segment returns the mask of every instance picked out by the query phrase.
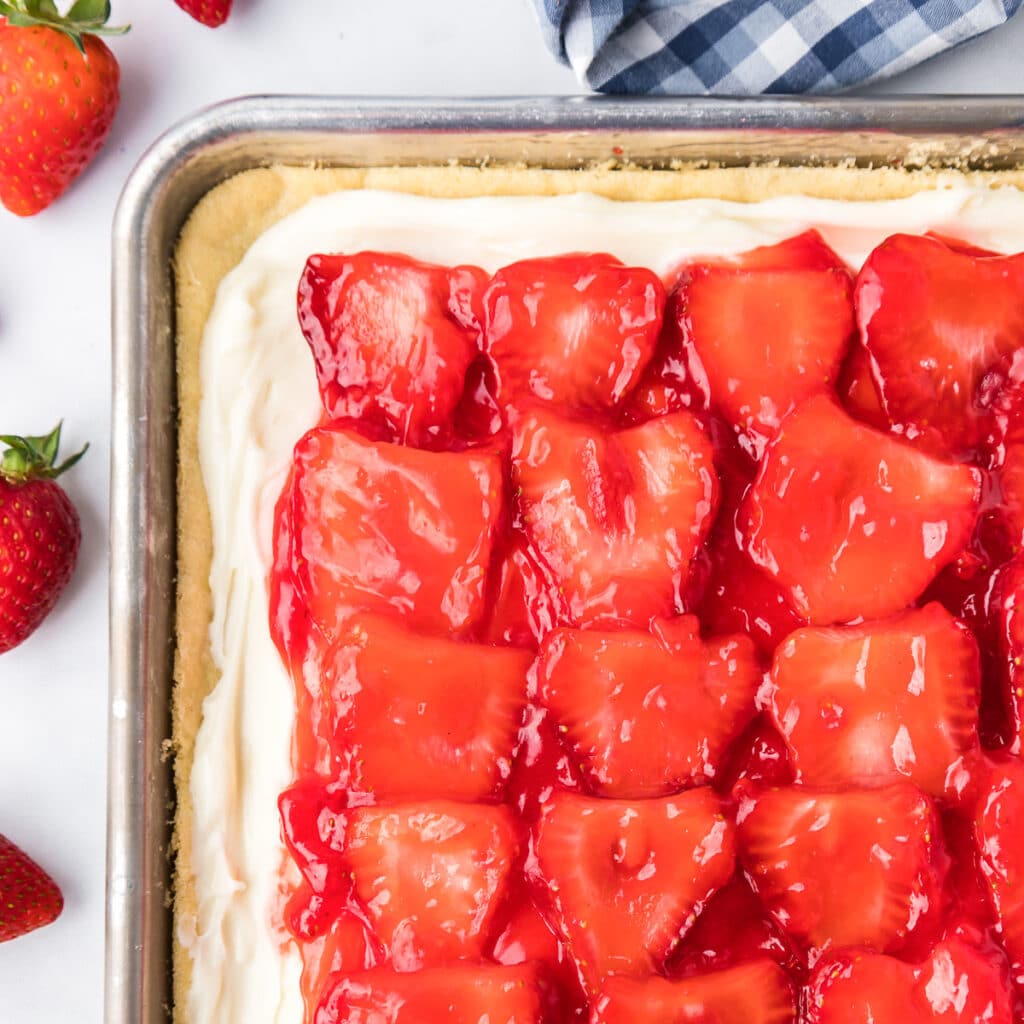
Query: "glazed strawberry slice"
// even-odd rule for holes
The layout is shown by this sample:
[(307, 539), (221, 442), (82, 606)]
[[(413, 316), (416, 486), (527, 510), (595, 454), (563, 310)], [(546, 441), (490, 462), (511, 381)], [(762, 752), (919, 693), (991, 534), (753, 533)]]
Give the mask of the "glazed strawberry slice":
[(879, 430), (888, 431), (889, 422), (874, 382), (871, 359), (863, 345), (856, 344), (851, 348), (841, 371), (837, 384), (837, 394), (842, 405), (852, 417)]
[(462, 394), (466, 373), (478, 350), (480, 303), (487, 275), (473, 267), (446, 268), (418, 262), (403, 255), (367, 252), (354, 254), (314, 255), (308, 259), (298, 287), (298, 321), (313, 353), (324, 408), (331, 419), (353, 419), (386, 439), (435, 448), (445, 443), (450, 434), (453, 413)]
[(856, 626), (800, 629), (789, 636), (777, 650), (772, 669), (772, 710), (774, 722), (786, 739), (798, 780), (808, 785), (829, 788), (883, 785), (907, 779), (936, 798), (944, 795), (947, 773), (959, 757), (978, 748), (977, 724), (980, 689), (979, 654), (973, 636), (939, 604), (932, 603), (921, 609)]
[(552, 1011), (549, 1019), (556, 1021), (578, 1018), (585, 1019), (587, 999), (581, 987), (575, 964), (572, 960), (564, 942), (547, 916), (532, 899), (510, 897), (506, 906), (512, 909), (508, 920), (502, 928), (490, 953), (490, 957), (498, 963), (511, 965), (534, 963), (543, 965), (545, 975), (551, 981)]
[(918, 597), (943, 566), (952, 561), (968, 543), (976, 518), (982, 483), (979, 470), (939, 461), (853, 420), (829, 398), (816, 395), (791, 413), (767, 451), (741, 514), (746, 547), (753, 560), (787, 587), (793, 607), (814, 625), (882, 617), (900, 610)]
[(497, 571), (497, 591), (485, 636), (488, 641), (517, 646), (535, 648), (540, 639), (554, 628), (557, 623), (560, 605), (547, 571), (539, 564), (523, 536), (519, 533), (513, 540), (506, 551)]
[(691, 561), (711, 525), (718, 491), (710, 443), (695, 419), (683, 412), (612, 434), (541, 411), (524, 416), (516, 429), (513, 451), (513, 479), (517, 488), (519, 516), (535, 557), (549, 576), (561, 624), (573, 625), (609, 618), (644, 625), (655, 615), (671, 615), (678, 606)]
[(652, 633), (559, 630), (549, 636), (542, 647), (537, 668), (541, 698), (550, 709), (576, 759), (582, 764), (589, 787), (598, 795), (618, 797), (662, 796), (715, 778), (727, 747), (755, 713), (755, 698), (762, 678), (753, 645), (746, 637), (719, 638), (702, 644), (696, 617), (686, 616), (672, 620), (657, 620)]
[(288, 504), (287, 515), (278, 514), (278, 530), (290, 521), (290, 559), (295, 584), (315, 624), (331, 639), (354, 611), (397, 613), (414, 629), (463, 635), (475, 626), (485, 610), (485, 586), (496, 521), (501, 513), (503, 482), (499, 457), (478, 452), (438, 453), (369, 440), (336, 425), (310, 430), (295, 447), (291, 479), (281, 500)]
[(335, 977), (330, 980), (313, 1020), (313, 1024), (426, 1024), (443, 1021), (453, 1024), (483, 1024), (490, 1021), (502, 1024), (542, 1024), (544, 981), (536, 967), (529, 965), (503, 967), (481, 963), (425, 969), (411, 974), (396, 973), (387, 967)]
[(310, 777), (299, 780), (279, 795), (278, 802), (282, 836), (292, 858), (301, 871), (304, 882), (292, 895), (285, 912), (285, 922), (292, 934), (306, 942), (323, 934), (340, 915), (351, 892), (351, 877), (343, 859), (347, 798), (341, 790), (321, 778)]
[(299, 950), (304, 961), (300, 985), (305, 1011), (304, 1022), (312, 1022), (322, 997), (328, 990), (328, 982), (332, 975), (364, 971), (376, 964), (379, 951), (375, 949), (376, 943), (366, 924), (357, 914), (347, 910), (332, 921), (330, 928), (320, 941), (299, 943)]
[(685, 410), (696, 413), (708, 410), (711, 400), (709, 383), (706, 371), (693, 347), (684, 343), (683, 326), (685, 322), (685, 293), (676, 287), (669, 295), (666, 304), (663, 326), (654, 355), (625, 405), (625, 419), (629, 422), (644, 422), (649, 419)]
[(565, 794), (553, 796), (538, 828), (535, 846), (540, 877), (551, 889), (560, 925), (587, 989), (594, 992), (608, 973), (647, 974), (660, 965), (710, 897), (731, 879), (735, 862), (732, 824), (723, 816), (720, 803), (708, 788), (700, 788), (673, 797), (638, 801), (604, 800)]
[(498, 797), (511, 771), (512, 754), (527, 699), (526, 676), (533, 657), (527, 652), (414, 634), (392, 621), (371, 615), (354, 618), (320, 665), (324, 712), (331, 720), (333, 765), (341, 784), (354, 791), (372, 794), (378, 800), (436, 796), (470, 801)]
[(805, 622), (791, 607), (786, 589), (770, 574), (755, 564), (744, 549), (740, 513), (744, 499), (756, 476), (757, 464), (742, 448), (732, 428), (715, 416), (702, 417), (714, 442), (716, 468), (721, 484), (720, 508), (704, 550), (698, 554), (684, 607), (696, 610), (705, 632), (711, 635), (745, 633), (769, 658), (780, 640)]
[(764, 247), (734, 257), (690, 264), (683, 269), (678, 287), (682, 346), (693, 350), (706, 372), (712, 406), (749, 439), (756, 452), (777, 432), (780, 421), (799, 401), (832, 388), (854, 329), (851, 273), (815, 231), (810, 231), (776, 245)]
[(801, 962), (784, 930), (770, 917), (740, 870), (732, 880), (713, 896), (666, 964), (666, 973), (670, 978), (687, 977), (697, 973), (722, 969), (740, 963), (769, 959), (786, 969), (800, 970)]
[(1013, 997), (1005, 957), (994, 947), (984, 948), (955, 937), (938, 944), (921, 964), (911, 964), (883, 954), (848, 952), (826, 958), (818, 965), (810, 979), (807, 996), (807, 1024), (870, 1024), (893, 1021), (903, 1024), (1010, 1024), (1014, 1020)]
[(1009, 718), (1010, 750), (1019, 755), (1024, 747), (1024, 555), (1018, 555), (1003, 566), (996, 576), (991, 605), (991, 613), (996, 631), (996, 677), (1001, 687), (1000, 701)]
[(937, 865), (939, 823), (931, 801), (911, 784), (902, 783), (875, 790), (835, 792), (793, 787), (766, 791), (742, 800), (737, 818), (739, 851), (744, 868), (768, 909), (793, 938), (814, 950), (861, 945), (882, 952), (896, 951), (925, 930), (929, 908), (936, 908), (942, 880)]
[(665, 299), (664, 287), (657, 276), (645, 268), (626, 267), (611, 256), (599, 254), (576, 254), (523, 261), (500, 269), (485, 292), (485, 347), (496, 368), (499, 401), (522, 408), (536, 401), (555, 404), (566, 410), (611, 408), (619, 404), (634, 385), (653, 352), (661, 326)]
[(723, 970), (701, 974), (674, 981), (653, 977), (640, 980), (613, 976), (605, 981), (594, 1003), (591, 1024), (635, 1024), (638, 1020), (662, 1024), (787, 1024), (796, 1020), (796, 1000), (793, 988), (785, 972), (771, 960), (758, 960)]
[(346, 836), (346, 860), (351, 870), (354, 890), (398, 972), (482, 956), (496, 910), (505, 894), (510, 871), (519, 846), (513, 816), (507, 807), (433, 801), (384, 807), (361, 807), (350, 811)]
[(793, 782), (794, 774), (786, 742), (765, 712), (758, 714), (732, 745), (716, 779), (715, 786), (721, 793), (730, 793), (741, 781), (768, 786), (784, 786)]
[(861, 269), (855, 291), (858, 327), (873, 364), (875, 381), (891, 426), (923, 449), (959, 457), (973, 449), (983, 437), (983, 425), (975, 404), (979, 385), (986, 370), (1024, 343), (1024, 256), (986, 257), (956, 250), (938, 238), (894, 234), (873, 251)]
[(996, 469), (1000, 495), (998, 510), (1013, 545), (1020, 546), (1024, 541), (1024, 350), (1018, 350), (987, 373), (980, 384), (977, 403), (984, 412), (986, 433), (982, 449), (983, 463)]
[(990, 886), (992, 898), (999, 917), (1003, 942), (1017, 973), (1024, 964), (1024, 830), (1020, 827), (1024, 817), (1024, 761), (1011, 755), (989, 763), (986, 771), (979, 773), (978, 785), (979, 789), (974, 815), (974, 832), (982, 871)]

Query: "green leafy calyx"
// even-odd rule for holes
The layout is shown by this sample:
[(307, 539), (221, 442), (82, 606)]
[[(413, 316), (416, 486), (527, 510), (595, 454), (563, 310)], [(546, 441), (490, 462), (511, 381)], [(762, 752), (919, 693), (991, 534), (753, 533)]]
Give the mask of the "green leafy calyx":
[(72, 40), (80, 52), (84, 53), (84, 35), (121, 35), (128, 31), (128, 26), (111, 26), (107, 24), (110, 16), (110, 0), (75, 0), (66, 14), (61, 14), (54, 0), (0, 0), (0, 16), (5, 17), (10, 25), (20, 27), (43, 26), (57, 30)]
[(0, 455), (0, 478), (15, 484), (22, 484), (34, 479), (54, 479), (78, 462), (89, 448), (88, 444), (80, 451), (58, 465), (57, 460), (62, 424), (58, 424), (50, 434), (43, 436), (0, 435), (0, 442), (8, 447)]

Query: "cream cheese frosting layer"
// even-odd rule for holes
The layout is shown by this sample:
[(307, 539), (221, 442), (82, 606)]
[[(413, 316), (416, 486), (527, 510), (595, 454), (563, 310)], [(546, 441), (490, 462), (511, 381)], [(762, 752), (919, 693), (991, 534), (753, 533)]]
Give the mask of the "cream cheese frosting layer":
[(203, 338), (201, 353), (200, 458), (213, 529), (211, 653), (221, 678), (204, 705), (191, 779), (195, 837), (193, 853), (198, 919), (179, 922), (179, 935), (194, 959), (187, 1018), (194, 1024), (302, 1024), (299, 955), (273, 920), (285, 854), (280, 837), (276, 799), (291, 780), (290, 747), (294, 718), (293, 685), (268, 634), (268, 586), (274, 504), (285, 479), (293, 445), (319, 418), (320, 407), (312, 358), (296, 322), (296, 286), (306, 259), (312, 252), (398, 251), (420, 260), (446, 264), (470, 263), (492, 272), (514, 260), (574, 251), (601, 251), (665, 275), (690, 256), (738, 253), (816, 227), (832, 247), (854, 267), (889, 233), (933, 230), (1003, 252), (1024, 250), (1024, 194), (1009, 188), (988, 191), (951, 187), (896, 200), (856, 202), (787, 197), (750, 204), (710, 200), (619, 202), (589, 195), (435, 199), (390, 192), (346, 191), (313, 200), (263, 234), (221, 284)]

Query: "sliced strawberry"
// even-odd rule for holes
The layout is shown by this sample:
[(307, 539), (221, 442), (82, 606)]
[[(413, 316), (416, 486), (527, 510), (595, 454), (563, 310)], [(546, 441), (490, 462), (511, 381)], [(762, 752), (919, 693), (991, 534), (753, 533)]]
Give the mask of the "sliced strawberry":
[(787, 591), (773, 576), (754, 564), (744, 548), (740, 515), (744, 499), (756, 476), (757, 464), (742, 450), (732, 428), (714, 416), (705, 419), (715, 447), (715, 467), (721, 482), (720, 509), (704, 550), (698, 554), (685, 607), (695, 609), (705, 631), (713, 635), (741, 632), (750, 637), (766, 655), (770, 655), (780, 640), (805, 622), (790, 605)]
[(411, 627), (427, 631), (465, 633), (474, 627), (485, 609), (485, 586), (496, 521), (501, 513), (503, 482), (499, 457), (475, 452), (436, 453), (385, 443), (371, 442), (350, 431), (330, 426), (312, 430), (296, 445), (290, 486), (283, 500), (290, 504), (292, 544), (291, 561), (298, 589), (315, 623), (329, 637), (335, 636), (348, 615), (361, 610), (402, 615)]
[(736, 876), (713, 896), (693, 926), (684, 937), (666, 966), (668, 977), (686, 977), (709, 970), (717, 970), (740, 963), (768, 958), (786, 969), (797, 970), (801, 964), (792, 943), (782, 928), (769, 915), (740, 871)]
[(518, 262), (497, 271), (485, 294), (485, 347), (496, 367), (500, 401), (522, 407), (536, 401), (555, 403), (564, 409), (603, 409), (617, 406), (635, 384), (654, 349), (661, 326), (665, 300), (664, 286), (656, 275), (644, 268), (628, 268), (609, 255), (576, 254)]
[(1001, 358), (1024, 344), (1024, 256), (982, 257), (952, 248), (940, 239), (896, 234), (877, 247), (864, 263), (857, 281), (855, 300), (861, 337), (872, 358), (875, 381), (891, 426), (925, 450), (960, 457), (975, 447), (983, 436), (983, 426), (975, 404), (979, 385), (985, 372)]
[(366, 908), (379, 938), (389, 951), (395, 970), (407, 972), (457, 959), (479, 957), (484, 951), (493, 917), (503, 897), (519, 843), (511, 811), (504, 807), (434, 801), (385, 807), (360, 807), (350, 812), (346, 838), (346, 858), (351, 870), (355, 893)]
[(538, 563), (522, 536), (518, 536), (508, 548), (497, 571), (498, 588), (486, 633), (486, 639), (492, 642), (535, 648), (541, 638), (555, 628), (558, 619), (559, 605), (546, 571)]
[(855, 344), (851, 349), (840, 373), (837, 385), (837, 394), (843, 406), (852, 417), (879, 430), (888, 431), (889, 422), (874, 382), (871, 359), (866, 350), (859, 344)]
[(981, 869), (978, 848), (975, 840), (974, 813), (977, 802), (976, 775), (986, 776), (987, 761), (982, 757), (967, 759), (953, 770), (957, 781), (956, 806), (946, 808), (942, 814), (943, 840), (951, 861), (945, 887), (946, 916), (977, 929), (988, 931), (998, 926), (998, 916), (993, 905), (990, 887)]
[(542, 1024), (543, 980), (534, 966), (501, 967), (487, 964), (470, 964), (421, 970), (413, 974), (400, 974), (386, 967), (365, 972), (338, 976), (331, 979), (313, 1019), (313, 1024), (431, 1024), (442, 1021), (452, 1024), (482, 1024), (489, 1021), (502, 1024)]
[(974, 817), (974, 830), (981, 868), (991, 887), (991, 895), (1000, 920), (1003, 942), (1018, 974), (1024, 964), (1024, 830), (1020, 827), (1024, 817), (1024, 762), (1017, 757), (1007, 756), (991, 763), (981, 777)]
[(607, 973), (646, 974), (660, 965), (715, 891), (728, 882), (735, 866), (733, 828), (723, 815), (719, 801), (708, 788), (699, 788), (674, 797), (636, 801), (603, 800), (564, 794), (551, 798), (536, 837), (537, 864), (543, 880), (550, 886), (557, 909), (559, 924), (586, 985), (593, 992)]
[(690, 615), (673, 620), (658, 620), (652, 634), (631, 631), (613, 632), (559, 630), (549, 636), (541, 649), (538, 674), (540, 693), (582, 765), (591, 791), (603, 796), (640, 797), (665, 795), (714, 778), (727, 747), (755, 713), (755, 697), (762, 678), (752, 643), (745, 637), (720, 638), (705, 644), (699, 639), (699, 621)]
[[(1003, 660), (1004, 645), (1000, 638), (1003, 627), (1002, 603), (1004, 594), (1012, 593), (1012, 555), (1014, 547), (994, 506), (998, 490), (990, 475), (986, 481), (981, 514), (969, 545), (952, 563), (944, 568), (921, 596), (920, 602), (938, 601), (969, 628), (975, 637), (981, 654), (982, 684), (978, 729), (982, 745), (992, 750), (1012, 744), (1017, 732), (1013, 697), (1009, 691), (1008, 670), (1013, 667)], [(1007, 577), (1006, 587), (999, 585), (1003, 576)]]
[(981, 472), (969, 467), (940, 462), (849, 418), (831, 399), (817, 395), (798, 407), (787, 419), (768, 450), (742, 512), (747, 549), (753, 559), (789, 589), (792, 606), (814, 625), (882, 617), (904, 608), (920, 594), (943, 566), (955, 558), (971, 538), (981, 494)]
[(696, 420), (682, 412), (612, 434), (540, 411), (525, 416), (517, 427), (512, 455), (520, 516), (533, 552), (552, 579), (561, 624), (573, 625), (603, 619), (617, 619), (643, 626), (655, 615), (672, 615), (678, 606), (691, 561), (712, 523), (718, 491), (710, 444)]
[(764, 903), (789, 934), (814, 950), (857, 945), (888, 952), (899, 949), (926, 929), (927, 909), (937, 907), (941, 880), (938, 865), (939, 823), (931, 801), (911, 784), (902, 783), (873, 791), (831, 792), (794, 787), (766, 791), (742, 801), (737, 820), (741, 861)]
[(917, 969), (915, 995), (930, 1012), (929, 1020), (955, 1024), (1011, 1024), (1015, 1019), (1013, 994), (1006, 957), (990, 940), (982, 939), (982, 944), (966, 941), (962, 938), (951, 937), (938, 944), (927, 959)]
[(1017, 555), (997, 573), (991, 605), (991, 612), (996, 630), (996, 676), (1002, 689), (1001, 702), (1009, 716), (1010, 748), (1019, 755), (1024, 745), (1024, 555)]
[(787, 1024), (796, 1020), (796, 1000), (793, 988), (784, 970), (770, 960), (758, 960), (730, 968), (671, 981), (656, 977), (641, 980), (612, 976), (605, 981), (594, 1005), (590, 1024), (634, 1024), (639, 1021), (661, 1024)]
[(723, 508), (709, 538), (706, 549), (707, 578), (696, 612), (706, 630), (714, 635), (740, 632), (749, 637), (769, 656), (781, 640), (806, 621), (792, 608), (786, 589), (771, 575), (756, 565), (742, 547), (742, 534), (737, 531), (735, 524), (736, 511)]
[(1013, 996), (1005, 958), (994, 948), (982, 948), (955, 937), (938, 944), (925, 961), (916, 966), (887, 955), (849, 952), (826, 958), (816, 969), (810, 980), (807, 998), (807, 1017), (809, 1024), (872, 1024), (893, 1021), (902, 1024), (1013, 1024)]
[(346, 912), (337, 917), (321, 940), (313, 942), (301, 942), (298, 947), (304, 961), (300, 986), (306, 1013), (304, 1021), (313, 1021), (316, 1009), (332, 975), (365, 971), (377, 965), (377, 952), (373, 947), (377, 945), (364, 921), (354, 913)]
[(774, 246), (759, 248), (734, 258), (687, 264), (677, 287), (681, 294), (678, 307), (683, 346), (694, 350), (707, 375), (712, 405), (749, 438), (756, 452), (777, 431), (781, 419), (800, 401), (833, 386), (853, 330), (852, 277), (847, 269), (816, 232), (811, 231)]
[(366, 252), (350, 255), (311, 255), (298, 285), (298, 322), (313, 352), (324, 407), (330, 418), (355, 420), (387, 439), (420, 446), (434, 447), (444, 444), (450, 433), (453, 413), (463, 391), (466, 372), (478, 350), (478, 310), (486, 275), (476, 267), (445, 268), (422, 263), (397, 254)]
[(662, 328), (654, 355), (625, 406), (625, 419), (630, 422), (644, 422), (649, 419), (685, 410), (697, 413), (705, 411), (710, 407), (710, 387), (706, 372), (694, 348), (684, 343), (683, 328), (685, 321), (685, 293), (678, 288), (669, 293)]
[(553, 1012), (550, 1019), (557, 1021), (584, 1017), (587, 1000), (580, 985), (576, 967), (569, 954), (565, 944), (553, 925), (531, 899), (518, 900), (509, 918), (497, 938), (490, 955), (496, 962), (512, 966), (532, 962), (544, 965), (545, 973), (552, 983)]
[(998, 485), (998, 500), (993, 503), (1000, 522), (1015, 551), (1024, 543), (1024, 349), (1019, 349), (990, 367), (979, 384), (975, 405), (984, 419), (985, 434), (979, 455), (982, 464), (993, 469)]
[(282, 837), (304, 880), (289, 901), (285, 914), (285, 922), (292, 934), (306, 941), (324, 933), (341, 913), (351, 892), (351, 878), (343, 858), (347, 800), (344, 793), (319, 778), (309, 777), (295, 783), (278, 797)]
[(326, 714), (331, 718), (333, 763), (342, 783), (350, 789), (373, 794), (377, 800), (435, 796), (472, 801), (498, 796), (510, 773), (513, 750), (526, 703), (526, 676), (533, 657), (527, 652), (413, 634), (396, 623), (378, 616), (360, 616), (343, 631), (322, 665), (322, 692)]
[(856, 626), (799, 629), (777, 649), (772, 670), (774, 722), (786, 738), (798, 780), (808, 785), (829, 788), (884, 785), (906, 778), (936, 798), (944, 794), (948, 770), (962, 755), (978, 748), (977, 725), (980, 682), (979, 654), (973, 636), (939, 604), (933, 602), (922, 609)]
[(913, 993), (914, 971), (911, 966), (893, 957), (857, 951), (825, 958), (818, 966), (811, 978), (806, 998), (808, 1020), (814, 1024), (897, 1024), (924, 1024), (927, 1020)]
[(729, 793), (742, 781), (768, 786), (787, 786), (793, 781), (794, 775), (786, 742), (772, 722), (768, 714), (763, 712), (754, 718), (732, 746), (715, 782), (715, 788), (725, 794)]
[(554, 792), (568, 791), (581, 793), (585, 791), (580, 766), (561, 742), (550, 712), (542, 706), (531, 704), (528, 708), (515, 759), (506, 797), (524, 823), (535, 825)]

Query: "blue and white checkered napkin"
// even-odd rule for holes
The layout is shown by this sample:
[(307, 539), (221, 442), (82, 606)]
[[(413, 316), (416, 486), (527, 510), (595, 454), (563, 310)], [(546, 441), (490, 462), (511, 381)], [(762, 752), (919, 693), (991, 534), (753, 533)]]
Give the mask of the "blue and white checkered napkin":
[(938, 53), (1001, 24), (1016, 12), (1023, 0), (533, 0), (549, 47), (564, 61), (572, 66), (584, 84), (602, 92), (646, 94), (723, 94), (832, 92), (900, 72)]

